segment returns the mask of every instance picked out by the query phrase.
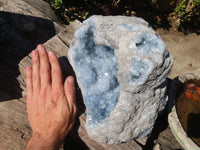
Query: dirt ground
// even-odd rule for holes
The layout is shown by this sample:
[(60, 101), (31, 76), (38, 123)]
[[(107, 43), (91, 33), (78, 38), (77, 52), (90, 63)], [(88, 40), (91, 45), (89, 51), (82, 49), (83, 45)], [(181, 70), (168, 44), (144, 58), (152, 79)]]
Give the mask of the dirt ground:
[(169, 51), (173, 57), (174, 61), (173, 67), (171, 72), (168, 77), (172, 79), (182, 74), (187, 73), (191, 73), (200, 74), (200, 36), (194, 33), (192, 34), (185, 35), (184, 33), (178, 32), (174, 32), (161, 29), (158, 29), (156, 30), (158, 34), (164, 41)]

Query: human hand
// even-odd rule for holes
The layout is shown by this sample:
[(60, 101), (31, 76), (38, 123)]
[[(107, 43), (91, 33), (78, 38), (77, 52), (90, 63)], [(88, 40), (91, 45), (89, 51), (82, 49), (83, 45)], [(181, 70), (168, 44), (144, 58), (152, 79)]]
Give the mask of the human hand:
[(77, 110), (76, 105), (74, 78), (71, 76), (68, 76), (63, 86), (62, 73), (57, 57), (54, 52), (50, 51), (47, 55), (44, 45), (38, 45), (36, 50), (32, 51), (32, 67), (27, 67), (26, 71), (27, 97), (27, 108), (30, 125), (31, 125), (33, 132), (32, 136), (26, 148), (27, 149), (35, 149), (39, 150), (42, 149), (46, 149), (50, 150), (53, 149), (57, 149), (60, 145), (64, 138), (72, 128), (76, 118), (76, 114)]

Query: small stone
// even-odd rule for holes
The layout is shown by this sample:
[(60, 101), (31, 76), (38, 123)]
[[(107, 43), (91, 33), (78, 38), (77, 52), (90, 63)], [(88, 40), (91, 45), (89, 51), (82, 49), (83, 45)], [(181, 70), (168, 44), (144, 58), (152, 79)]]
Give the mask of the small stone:
[(22, 134), (21, 137), (23, 139), (27, 136), (24, 134)]
[(153, 150), (160, 150), (160, 145), (159, 144), (155, 144), (155, 147), (154, 145)]
[(162, 40), (149, 25), (147, 22), (140, 18), (135, 17), (115, 16), (93, 16), (83, 22), (82, 26), (75, 34), (75, 40), (69, 51), (69, 60), (75, 72), (79, 86), (80, 86), (87, 111), (86, 129), (90, 137), (99, 142), (115, 144), (128, 141), (134, 138), (141, 138), (151, 133), (154, 124), (159, 112), (163, 110), (168, 99), (166, 92), (166, 78), (172, 66), (172, 58), (165, 45)]

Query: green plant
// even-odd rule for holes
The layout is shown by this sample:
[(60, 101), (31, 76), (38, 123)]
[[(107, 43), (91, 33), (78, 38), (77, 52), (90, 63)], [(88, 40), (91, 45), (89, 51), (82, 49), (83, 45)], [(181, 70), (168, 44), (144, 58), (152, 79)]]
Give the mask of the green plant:
[(61, 0), (44, 0), (49, 3), (50, 3), (53, 8), (61, 7), (63, 3), (63, 1)]
[(188, 21), (195, 16), (198, 16), (200, 13), (200, 0), (179, 0), (177, 3), (176, 7), (174, 11), (178, 17), (179, 19), (180, 17), (181, 21)]
[(200, 0), (178, 0), (176, 4), (176, 6), (173, 12), (169, 15), (168, 19), (175, 30), (178, 30), (186, 32), (184, 33), (193, 32), (200, 33), (200, 28), (199, 24), (200, 20)]
[(196, 14), (199, 15), (200, 15), (200, 0), (194, 0), (194, 5), (197, 6), (195, 9)]
[(83, 17), (84, 21), (86, 19), (89, 13), (90, 12), (84, 12)]
[(175, 9), (175, 13), (179, 14), (177, 15), (181, 14), (183, 15), (183, 13), (185, 13), (186, 4), (186, 0), (183, 0), (179, 1)]

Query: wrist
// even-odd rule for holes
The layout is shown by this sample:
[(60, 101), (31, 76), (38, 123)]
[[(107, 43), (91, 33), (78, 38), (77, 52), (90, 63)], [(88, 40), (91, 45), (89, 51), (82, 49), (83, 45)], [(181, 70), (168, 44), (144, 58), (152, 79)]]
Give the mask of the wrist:
[(62, 141), (59, 141), (58, 138), (54, 137), (49, 137), (51, 138), (46, 137), (42, 137), (42, 136), (36, 133), (33, 133), (33, 134), (27, 145), (26, 150), (37, 150), (35, 149), (40, 150), (55, 150), (59, 149), (60, 146)]

